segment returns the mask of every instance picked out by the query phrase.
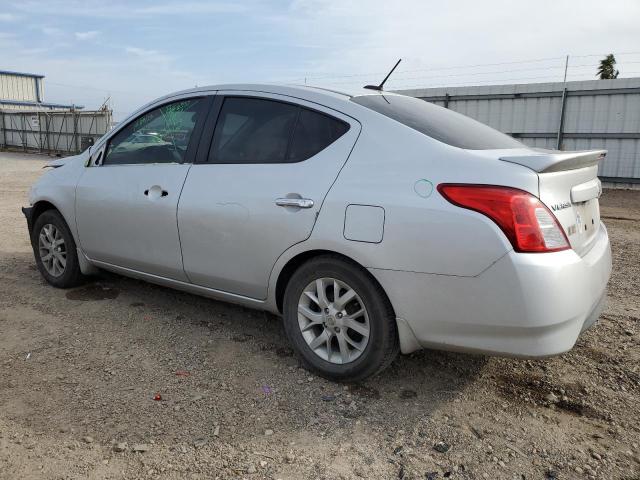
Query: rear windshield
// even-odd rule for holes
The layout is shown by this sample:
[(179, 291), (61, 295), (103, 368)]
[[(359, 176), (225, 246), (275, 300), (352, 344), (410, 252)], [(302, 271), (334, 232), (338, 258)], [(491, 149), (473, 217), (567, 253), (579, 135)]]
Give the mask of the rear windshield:
[(522, 148), (524, 145), (511, 137), (466, 116), (417, 98), (399, 95), (376, 95), (353, 96), (352, 101), (384, 115), (439, 141), (459, 148), (476, 150), (499, 149)]

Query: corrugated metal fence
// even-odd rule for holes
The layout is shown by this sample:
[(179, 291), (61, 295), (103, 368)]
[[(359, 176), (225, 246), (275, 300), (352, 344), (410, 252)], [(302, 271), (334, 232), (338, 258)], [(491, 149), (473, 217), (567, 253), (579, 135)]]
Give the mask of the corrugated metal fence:
[(108, 131), (111, 124), (112, 114), (111, 110), (85, 111), (36, 111), (14, 110), (0, 110), (0, 148), (24, 151), (66, 155), (82, 152)]
[(529, 145), (542, 148), (567, 150), (608, 149), (607, 159), (601, 164), (599, 174), (604, 181), (631, 183), (640, 183), (640, 77), (626, 79), (582, 81), (578, 82), (504, 85), (403, 90), (397, 92), (426, 100), (467, 115), (519, 139)]

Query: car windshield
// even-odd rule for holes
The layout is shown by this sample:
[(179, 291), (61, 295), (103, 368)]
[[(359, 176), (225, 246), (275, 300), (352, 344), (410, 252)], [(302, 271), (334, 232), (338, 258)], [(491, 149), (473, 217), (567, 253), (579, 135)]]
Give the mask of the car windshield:
[(391, 95), (376, 94), (357, 96), (350, 99), (354, 102), (384, 115), (439, 141), (459, 148), (475, 150), (523, 148), (523, 144), (509, 136), (471, 118), (420, 99), (401, 95)]

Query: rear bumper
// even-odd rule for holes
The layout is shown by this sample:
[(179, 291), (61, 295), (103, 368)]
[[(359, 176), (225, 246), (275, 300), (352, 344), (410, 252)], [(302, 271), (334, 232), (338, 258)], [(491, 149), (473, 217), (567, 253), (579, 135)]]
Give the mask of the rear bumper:
[(404, 353), (423, 347), (525, 357), (542, 357), (562, 353), (572, 348), (581, 332), (594, 323), (604, 307), (606, 287), (611, 271), (611, 252), (606, 228), (602, 225), (591, 251), (581, 258), (573, 250), (544, 254), (508, 253), (477, 277), (460, 277), (374, 269), (370, 270), (385, 289), (404, 329), (401, 333), (401, 348)]

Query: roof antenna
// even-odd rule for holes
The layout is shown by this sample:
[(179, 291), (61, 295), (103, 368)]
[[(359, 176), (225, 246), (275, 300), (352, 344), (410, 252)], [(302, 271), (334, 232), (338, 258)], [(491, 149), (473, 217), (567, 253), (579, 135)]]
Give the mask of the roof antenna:
[(402, 59), (399, 59), (395, 65), (380, 84), (376, 86), (377, 85), (367, 85), (363, 88), (378, 91), (382, 91), (385, 83), (400, 63)]

